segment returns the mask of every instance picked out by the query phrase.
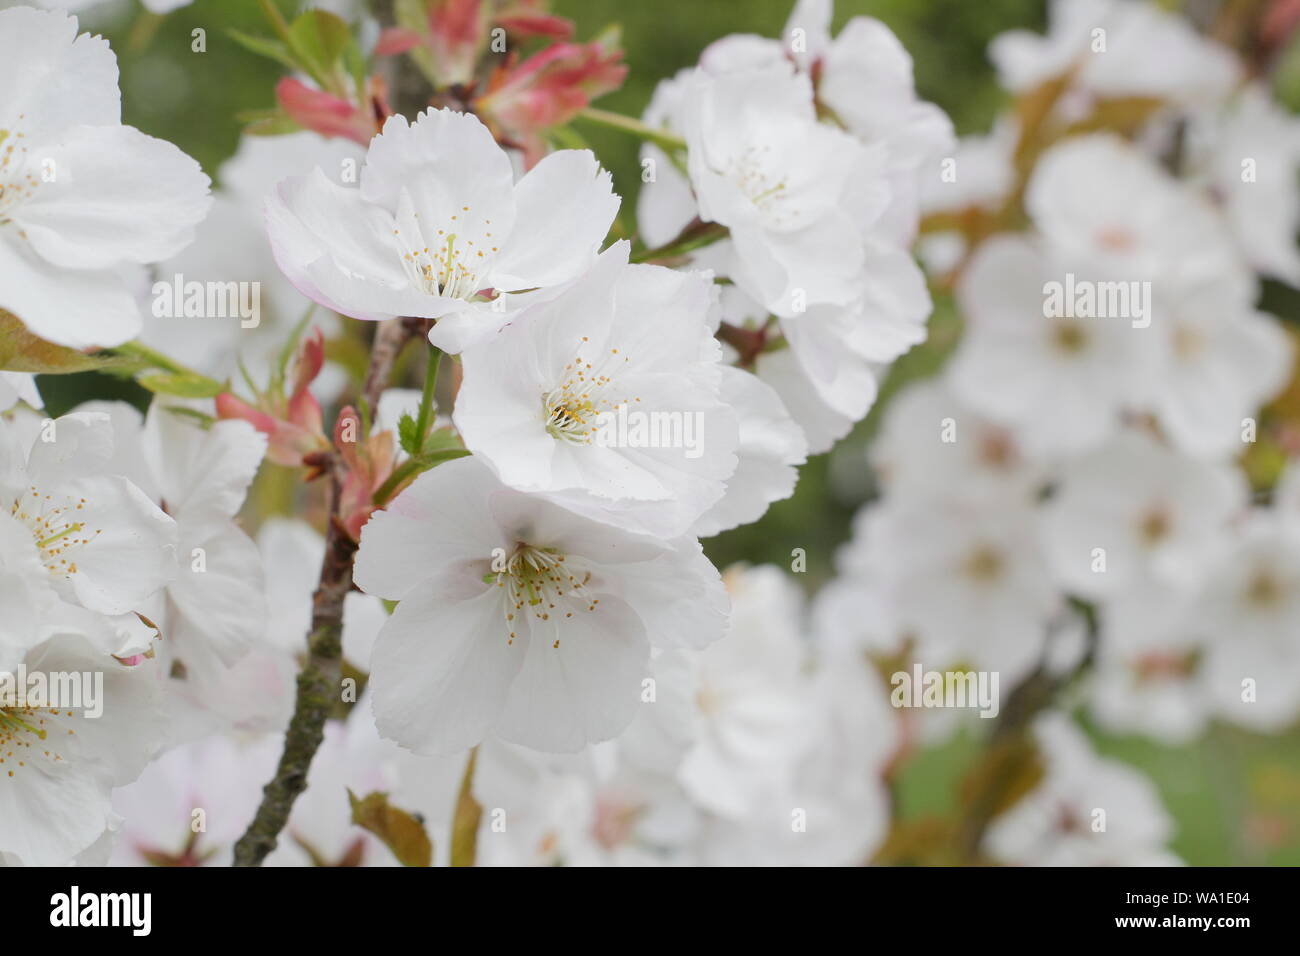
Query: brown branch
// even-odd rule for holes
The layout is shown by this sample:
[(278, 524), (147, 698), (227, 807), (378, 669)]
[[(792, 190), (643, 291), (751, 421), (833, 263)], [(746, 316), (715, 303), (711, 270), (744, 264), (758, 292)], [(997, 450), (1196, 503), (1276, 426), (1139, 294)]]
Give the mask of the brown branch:
[(988, 828), (995, 817), (1021, 796), (1017, 789), (1032, 781), (1039, 758), (1031, 736), (1034, 719), (1050, 706), (1058, 694), (1090, 668), (1095, 660), (1099, 638), (1099, 627), (1095, 609), (1079, 601), (1071, 601), (1073, 611), (1081, 617), (1085, 628), (1086, 644), (1084, 653), (1073, 669), (1063, 674), (1052, 674), (1044, 661), (1017, 685), (1007, 699), (990, 738), (984, 759), (980, 761), (981, 772), (969, 782), (973, 784), (955, 834), (956, 852), (965, 862), (981, 862), (981, 847)]
[[(284, 749), (274, 777), (265, 787), (263, 799), (251, 824), (235, 846), (234, 866), (258, 866), (274, 848), (298, 796), (305, 790), (311, 762), (323, 739), (324, 728), (340, 687), (342, 659), (342, 624), (344, 599), (353, 586), (353, 560), (358, 547), (338, 520), (342, 473), (338, 457), (330, 456), (330, 506), (324, 559), (314, 597), (311, 631), (307, 640), (307, 659), (298, 677), (294, 712), (286, 732)], [(376, 329), (363, 395), (370, 409), (374, 409), (403, 347), (428, 328), (427, 320), (398, 318), (383, 323)]]

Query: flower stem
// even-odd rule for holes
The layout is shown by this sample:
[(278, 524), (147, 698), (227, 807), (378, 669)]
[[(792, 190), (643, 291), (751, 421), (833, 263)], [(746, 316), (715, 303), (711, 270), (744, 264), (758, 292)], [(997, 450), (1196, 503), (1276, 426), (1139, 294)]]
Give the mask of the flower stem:
[(442, 354), (441, 349), (431, 346), (428, 354), (423, 391), (417, 417), (417, 435), (422, 448), (433, 412), (435, 391)]
[(133, 340), (107, 350), (115, 354), (132, 357), (140, 360), (152, 367), (170, 372), (207, 380), (214, 384), (218, 383), (193, 369), (173, 359), (161, 352), (137, 340)]
[(655, 248), (643, 250), (630, 256), (630, 261), (634, 263), (643, 263), (678, 258), (698, 249), (712, 244), (728, 236), (730, 231), (721, 224), (703, 221), (696, 218), (690, 223), (670, 242)]
[(686, 149), (686, 141), (670, 131), (653, 127), (638, 120), (613, 112), (593, 107), (586, 107), (577, 114), (578, 118), (609, 128), (629, 133), (643, 140), (650, 142), (671, 153), (677, 151)]

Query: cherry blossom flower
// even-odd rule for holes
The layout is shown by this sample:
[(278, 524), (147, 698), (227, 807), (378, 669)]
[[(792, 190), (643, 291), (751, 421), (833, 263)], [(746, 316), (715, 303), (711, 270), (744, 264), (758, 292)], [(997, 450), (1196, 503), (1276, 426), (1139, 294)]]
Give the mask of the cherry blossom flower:
[[(1113, 0), (1052, 0), (1049, 11), (1049, 33), (1045, 36), (1018, 29), (997, 36), (988, 50), (1003, 85), (1014, 93), (1023, 93), (1075, 70), (1072, 81), (1089, 99), (1147, 96), (1191, 104), (1221, 101), (1241, 72), (1229, 50), (1200, 36), (1187, 21), (1152, 4)], [(1151, 56), (1153, 48), (1162, 51), (1158, 59)]]
[[(175, 572), (176, 522), (152, 503), (143, 491), (128, 479), (109, 470), (113, 454), (113, 427), (107, 415), (75, 413), (50, 421), (29, 448), (22, 447), (13, 425), (0, 420), (0, 495), (4, 512), (28, 531), (28, 547), (47, 572), (50, 583), (64, 601), (100, 615), (132, 618), (151, 596), (170, 581)], [(139, 653), (143, 646), (105, 648), (121, 655)]]
[(538, 749), (570, 752), (621, 732), (632, 720), (651, 645), (702, 647), (719, 638), (725, 626), (726, 602), (718, 577), (693, 540), (663, 542), (637, 536), (573, 515), (560, 507), (502, 486), (475, 456), (446, 463), (420, 477), (364, 527), (354, 578), (365, 593), (400, 602), (376, 641), (370, 666), (375, 715), (382, 734), (415, 751), (444, 755), (474, 745), (489, 735)]
[(370, 145), (358, 189), (338, 185), (319, 170), (284, 181), (267, 204), (267, 224), (276, 260), (285, 274), (304, 295), (339, 313), (361, 319), (380, 320), (400, 315), (438, 318), (429, 341), (451, 353), (493, 336), (528, 299), (550, 294), (589, 268), (619, 206), (609, 178), (588, 151), (562, 151), (549, 155), (515, 184), (509, 159), (477, 117), (445, 109), (424, 111), (413, 123), (393, 115)]
[(121, 274), (122, 268), (164, 260), (188, 243), (209, 207), (208, 180), (196, 162), (172, 145), (121, 124), (117, 61), (103, 38), (78, 34), (75, 17), (21, 7), (0, 11), (0, 86), (5, 91), (0, 99), (0, 306), (15, 314), (34, 333), (50, 341), (73, 347), (117, 345), (135, 336), (142, 325), (138, 308)]
[(690, 176), (702, 220), (728, 226), (736, 257), (732, 278), (772, 312), (789, 316), (810, 303), (850, 304), (861, 294), (866, 255), (861, 225), (879, 217), (888, 199), (882, 151), (865, 147), (849, 134), (817, 121), (808, 79), (779, 64), (765, 69), (731, 71), (713, 76), (699, 70), (687, 81), (683, 121)]
[(1148, 588), (1164, 585), (1190, 589), (1199, 584), (1229, 522), (1244, 509), (1247, 497), (1244, 476), (1230, 467), (1189, 460), (1143, 434), (1132, 430), (1123, 432), (1105, 446), (1067, 466), (1045, 517), (1045, 544), (1059, 576), (1074, 593), (1089, 597), (1112, 595), (1141, 583)]
[(77, 635), (53, 637), (30, 650), (22, 662), (29, 677), (42, 673), (51, 684), (59, 674), (76, 674), (102, 681), (102, 699), (91, 706), (0, 706), (0, 745), (5, 753), (0, 769), (0, 862), (32, 866), (64, 866), (83, 854), (98, 858), (102, 839), (119, 824), (110, 804), (111, 788), (129, 783), (138, 776), (161, 743), (165, 728), (160, 696), (151, 672), (155, 662), (125, 667)]
[[(670, 271), (659, 266), (627, 265), (628, 245), (622, 241), (605, 252), (588, 275), (553, 300), (530, 307), (493, 340), (463, 353), (464, 377), (453, 418), (468, 448), (482, 457), (505, 484), (522, 491), (541, 493), (591, 518), (666, 537), (681, 534), (725, 493), (725, 482), (737, 468), (738, 420), (721, 396), (720, 349), (706, 324), (712, 291), (706, 275)], [(643, 437), (632, 429), (641, 422)]]
[(1034, 731), (1047, 772), (1038, 787), (993, 821), (987, 839), (993, 857), (1008, 863), (1044, 866), (1141, 866), (1178, 865), (1181, 861), (1164, 847), (1173, 834), (1173, 823), (1152, 783), (1138, 772), (1118, 761), (1097, 756), (1082, 733), (1061, 714), (1050, 714), (1039, 720)]

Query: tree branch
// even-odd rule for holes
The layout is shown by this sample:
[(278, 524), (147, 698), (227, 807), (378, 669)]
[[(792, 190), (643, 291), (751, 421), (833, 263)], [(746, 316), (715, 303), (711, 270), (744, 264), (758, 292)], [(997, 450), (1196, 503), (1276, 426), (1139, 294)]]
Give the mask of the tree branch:
[(1095, 660), (1099, 638), (1099, 625), (1095, 610), (1091, 605), (1071, 600), (1072, 609), (1081, 617), (1085, 630), (1085, 651), (1071, 670), (1063, 674), (1053, 674), (1044, 662), (1022, 680), (1009, 695), (991, 735), (984, 759), (979, 764), (982, 770), (973, 783), (966, 809), (958, 824), (955, 836), (956, 848), (960, 858), (969, 863), (978, 863), (985, 834), (995, 817), (1020, 795), (1015, 790), (1033, 770), (1038, 757), (1031, 735), (1034, 719), (1051, 705), (1058, 694), (1090, 668)]
[[(250, 826), (235, 846), (234, 866), (258, 866), (273, 849), (291, 813), (294, 802), (305, 789), (311, 762), (323, 739), (324, 727), (340, 685), (342, 654), (342, 626), (344, 599), (353, 586), (353, 562), (357, 547), (338, 519), (342, 478), (338, 456), (331, 456), (329, 521), (324, 559), (313, 601), (313, 615), (306, 662), (298, 676), (295, 706), (285, 737), (285, 746), (274, 777), (265, 787), (262, 801)], [(402, 348), (429, 327), (426, 319), (395, 318), (379, 325), (374, 336), (363, 394), (369, 408), (375, 408)]]

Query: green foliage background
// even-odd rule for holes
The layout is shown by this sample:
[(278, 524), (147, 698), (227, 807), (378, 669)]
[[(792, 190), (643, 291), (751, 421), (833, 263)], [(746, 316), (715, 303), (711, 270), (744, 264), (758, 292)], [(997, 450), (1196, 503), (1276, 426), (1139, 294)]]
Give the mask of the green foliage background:
[[(91, 22), (108, 37), (121, 62), (125, 122), (174, 142), (198, 160), (215, 180), (220, 163), (234, 152), (241, 130), (236, 113), (270, 106), (280, 66), (245, 51), (226, 36), (229, 29), (268, 34), (255, 0), (200, 0), (161, 20), (132, 8), (108, 23)], [(1191, 864), (1300, 864), (1300, 733), (1272, 738), (1216, 727), (1204, 742), (1188, 748), (1166, 748), (1142, 739), (1094, 735), (1101, 750), (1139, 767), (1155, 781), (1179, 828), (1171, 847)], [(946, 108), (961, 133), (984, 131), (1005, 101), (983, 52), (991, 36), (1014, 27), (1041, 29), (1045, 16), (1043, 0), (837, 0), (835, 28), (854, 15), (874, 15), (894, 29), (913, 56), (920, 94)], [(778, 36), (793, 0), (554, 0), (555, 11), (576, 20), (583, 40), (611, 23), (621, 23), (630, 73), (625, 88), (599, 101), (602, 108), (639, 116), (658, 80), (695, 63), (704, 45), (734, 31)], [(830, 576), (835, 549), (848, 538), (850, 517), (875, 491), (863, 455), (878, 416), (875, 412), (830, 454), (813, 459), (804, 469), (796, 496), (773, 507), (763, 521), (709, 541), (707, 550), (721, 568), (735, 561), (789, 563), (792, 548), (806, 549), (809, 570), (800, 578), (811, 593)], [(981, 742), (968, 733), (913, 760), (901, 779), (899, 793), (904, 819), (914, 822), (955, 808), (959, 779), (982, 754)], [(149, 396), (133, 384), (95, 373), (42, 378), (40, 385), (52, 415), (89, 398), (121, 397), (143, 406)], [(901, 360), (886, 384), (878, 409), (901, 384), (935, 370), (955, 341), (958, 323), (949, 300), (939, 298), (928, 343)], [(629, 227), (640, 182), (636, 142), (618, 132), (578, 126), (613, 174)], [(1270, 288), (1267, 304), (1290, 317), (1300, 314), (1293, 291)], [(191, 52), (191, 30), (206, 30), (207, 52)], [(1300, 54), (1289, 71), (1300, 90)], [(289, 0), (276, 0), (287, 14), (295, 7)]]

